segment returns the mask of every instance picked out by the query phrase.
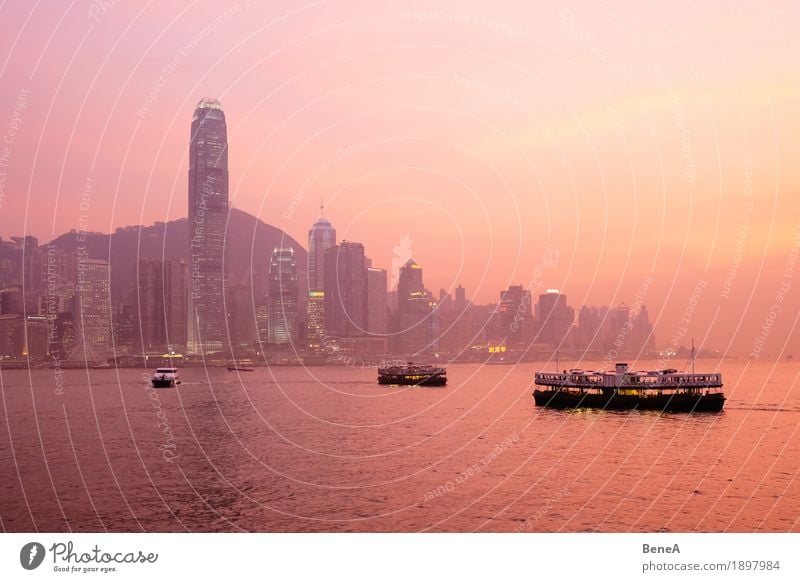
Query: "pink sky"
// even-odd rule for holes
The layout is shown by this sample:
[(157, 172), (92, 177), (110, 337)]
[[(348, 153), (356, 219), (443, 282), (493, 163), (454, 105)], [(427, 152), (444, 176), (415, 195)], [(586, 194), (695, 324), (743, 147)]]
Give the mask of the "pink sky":
[[(572, 305), (633, 303), (645, 277), (655, 278), (643, 299), (657, 323), (657, 342), (664, 346), (679, 329), (695, 284), (705, 282), (686, 333), (709, 346), (747, 355), (766, 327), (768, 352), (800, 354), (800, 336), (794, 328), (800, 304), (800, 265), (792, 266), (800, 227), (800, 167), (795, 158), (800, 131), (800, 82), (798, 75), (800, 5), (796, 2), (679, 2), (657, 7), (638, 2), (585, 3), (477, 2), (313, 2), (303, 5), (251, 2), (144, 3), (106, 0), (55, 7), (49, 2), (6, 2), (0, 5), (0, 122), (6, 165), (0, 168), (0, 235), (30, 233), (44, 241), (80, 224), (82, 193), (91, 179), (88, 228), (99, 231), (185, 216), (189, 125), (194, 105), (203, 95), (220, 98), (228, 118), (232, 203), (304, 242), (322, 196), (340, 238), (362, 241), (377, 266), (390, 267), (394, 248), (407, 234), (430, 289), (463, 285), (477, 302), (490, 302), (510, 283), (563, 289)], [(547, 248), (558, 248), (559, 260), (538, 279), (535, 268)], [(792, 287), (780, 297), (781, 314), (768, 318), (784, 281)]]

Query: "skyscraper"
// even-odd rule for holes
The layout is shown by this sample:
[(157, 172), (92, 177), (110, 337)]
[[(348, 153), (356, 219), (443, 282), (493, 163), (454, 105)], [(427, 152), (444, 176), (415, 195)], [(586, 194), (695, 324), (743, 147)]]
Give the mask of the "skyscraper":
[(231, 346), (247, 347), (257, 340), (257, 321), (254, 305), (252, 288), (248, 283), (238, 282), (229, 284), (226, 291), (228, 329)]
[(574, 310), (567, 305), (567, 297), (556, 289), (550, 289), (545, 293), (540, 295), (536, 308), (536, 320), (539, 326), (538, 342), (557, 346), (564, 342), (570, 331), (574, 321)]
[(164, 261), (163, 286), (164, 316), (166, 333), (164, 339), (166, 347), (176, 350), (181, 350), (187, 346), (187, 320), (185, 315), (187, 311), (187, 264), (183, 259), (171, 258)]
[(147, 258), (139, 258), (137, 262), (137, 286), (136, 303), (138, 307), (138, 320), (141, 333), (141, 346), (137, 346), (144, 352), (157, 351), (163, 348), (165, 333), (163, 322), (163, 262), (157, 259)]
[[(137, 289), (134, 314), (138, 313), (138, 327), (141, 332), (141, 343), (134, 341), (134, 350), (152, 351), (163, 351), (168, 348), (179, 349), (186, 345), (186, 263), (182, 259), (174, 258), (164, 260), (151, 258), (140, 258), (137, 263)], [(127, 320), (119, 323), (125, 325)], [(134, 339), (137, 335), (134, 329)]]
[(83, 259), (78, 262), (78, 270), (76, 290), (76, 297), (78, 324), (81, 340), (78, 347), (83, 348), (86, 358), (98, 357), (110, 350), (112, 343), (112, 328), (110, 290), (110, 268), (108, 262), (103, 260)]
[(371, 335), (384, 336), (388, 335), (388, 302), (387, 287), (388, 281), (387, 270), (371, 267), (367, 269), (367, 330)]
[(366, 331), (367, 274), (363, 243), (343, 241), (340, 245), (329, 248), (325, 255), (325, 311), (326, 333), (331, 336), (340, 338), (364, 335)]
[(330, 248), (336, 245), (336, 231), (328, 220), (321, 216), (308, 232), (308, 283), (309, 291), (325, 291), (325, 252)]
[(269, 330), (269, 342), (275, 344), (287, 344), (292, 342), (295, 338), (298, 310), (298, 279), (293, 248), (275, 248), (272, 253), (270, 264), (269, 281), (269, 316), (268, 320)]
[(510, 345), (525, 344), (533, 338), (533, 309), (530, 290), (524, 288), (520, 285), (512, 285), (500, 293), (500, 301), (497, 307), (496, 320), (496, 339), (505, 340)]
[(422, 269), (413, 259), (409, 259), (399, 270), (397, 300), (398, 306), (395, 318), (395, 349), (400, 352), (408, 354), (428, 350), (436, 339), (435, 318), (431, 317), (431, 303), (424, 286)]
[(208, 352), (221, 351), (227, 347), (225, 317), (223, 264), (225, 227), (228, 214), (228, 157), (226, 119), (218, 100), (204, 98), (197, 104), (191, 125), (188, 200), (188, 212), (190, 247), (189, 322), (188, 331), (190, 352)]
[(307, 335), (308, 347), (313, 350), (319, 351), (324, 348), (325, 335), (324, 316), (324, 293), (320, 291), (309, 291), (307, 301)]

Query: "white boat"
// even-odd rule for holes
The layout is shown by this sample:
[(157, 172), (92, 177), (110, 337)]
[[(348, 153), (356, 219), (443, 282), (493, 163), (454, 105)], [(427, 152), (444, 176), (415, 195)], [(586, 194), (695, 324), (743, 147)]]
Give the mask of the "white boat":
[(181, 383), (180, 382), (177, 368), (157, 368), (152, 378), (151, 383), (154, 388), (166, 388), (173, 387)]

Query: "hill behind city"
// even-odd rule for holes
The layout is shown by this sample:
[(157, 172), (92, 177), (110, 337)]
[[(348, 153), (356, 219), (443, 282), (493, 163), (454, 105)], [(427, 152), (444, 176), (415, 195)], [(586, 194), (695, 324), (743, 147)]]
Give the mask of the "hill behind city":
[[(111, 293), (113, 299), (122, 299), (125, 292), (134, 281), (136, 259), (141, 258), (162, 258), (179, 257), (189, 261), (187, 220), (184, 218), (164, 223), (160, 222), (150, 226), (135, 226), (119, 228), (112, 234), (86, 232), (85, 241), (78, 241), (79, 233), (73, 230), (63, 234), (53, 240), (51, 244), (60, 250), (76, 252), (81, 245), (85, 246), (88, 258), (108, 260), (111, 265)], [(232, 208), (229, 213), (225, 242), (227, 251), (225, 271), (236, 279), (249, 282), (254, 275), (265, 274), (268, 270), (269, 258), (273, 249), (282, 246), (294, 248), (301, 288), (305, 288), (307, 253), (306, 249), (282, 230), (268, 224), (244, 211)]]

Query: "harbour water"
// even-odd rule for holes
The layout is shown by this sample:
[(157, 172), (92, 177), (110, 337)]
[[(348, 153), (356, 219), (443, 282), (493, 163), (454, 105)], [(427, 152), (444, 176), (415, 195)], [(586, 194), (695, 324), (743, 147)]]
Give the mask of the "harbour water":
[[(147, 370), (65, 370), (57, 383), (54, 370), (3, 370), (1, 375), (0, 454), (0, 525), (3, 531), (418, 531), (582, 532), (587, 531), (800, 531), (800, 366), (792, 361), (698, 360), (697, 370), (723, 372), (727, 400), (723, 414), (663, 414), (646, 412), (554, 411), (535, 407), (531, 396), (533, 371), (552, 364), (492, 365), (464, 364), (448, 366), (449, 384), (443, 388), (378, 386), (374, 369), (351, 367), (273, 367), (242, 374), (221, 369), (184, 368), (178, 389), (148, 389)], [(640, 362), (636, 370), (656, 365)]]

